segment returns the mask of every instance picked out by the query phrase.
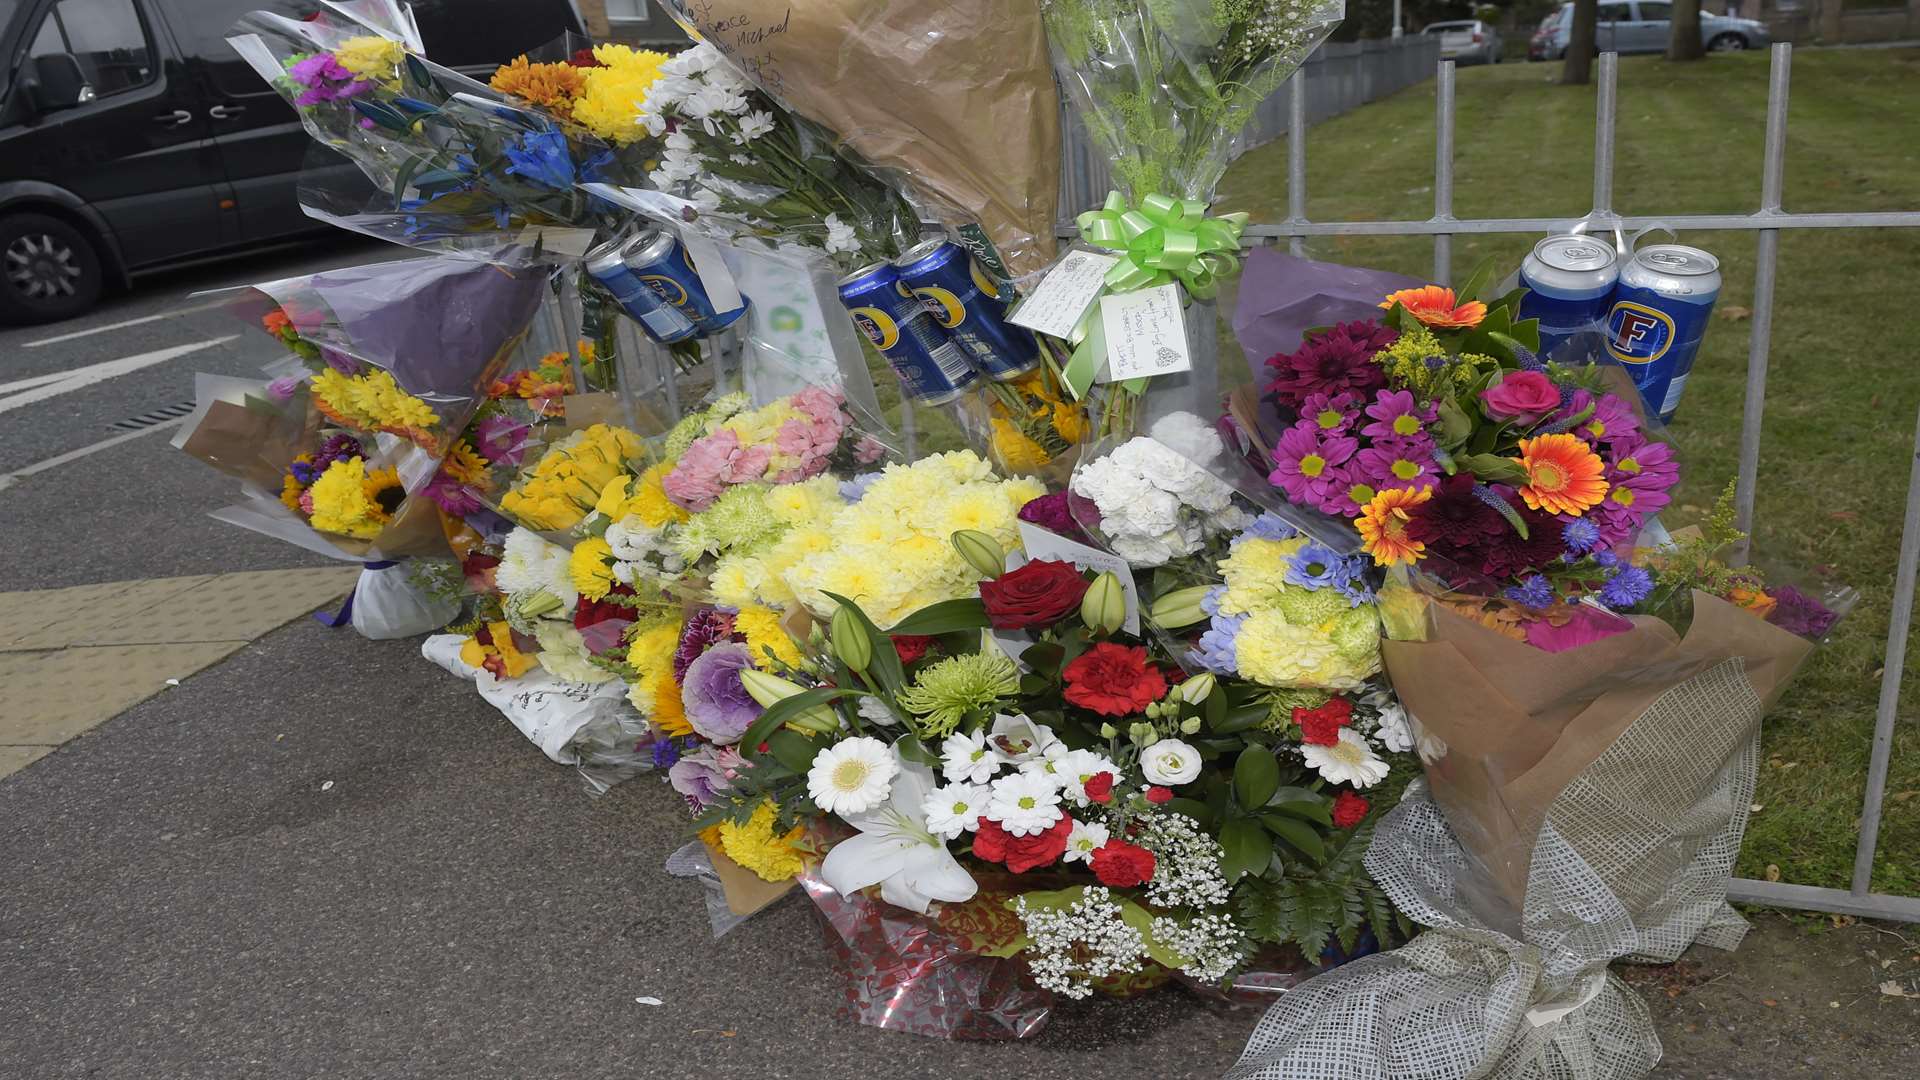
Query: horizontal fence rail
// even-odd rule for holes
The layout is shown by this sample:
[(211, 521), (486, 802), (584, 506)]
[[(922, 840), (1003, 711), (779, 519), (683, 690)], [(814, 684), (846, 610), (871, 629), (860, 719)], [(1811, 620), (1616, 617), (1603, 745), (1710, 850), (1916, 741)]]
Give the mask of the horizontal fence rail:
[[(1658, 223), (1677, 229), (1751, 231), (1757, 234), (1756, 269), (1738, 471), (1737, 522), (1741, 532), (1752, 532), (1773, 313), (1779, 234), (1782, 229), (1920, 228), (1920, 211), (1791, 213), (1782, 208), (1792, 45), (1772, 46), (1761, 205), (1753, 214), (1691, 214), (1623, 216), (1613, 211), (1617, 54), (1600, 54), (1597, 80), (1593, 209), (1583, 218), (1592, 229), (1634, 229)], [(1920, 898), (1873, 893), (1871, 878), (1899, 708), (1906, 648), (1920, 567), (1920, 418), (1917, 414), (1913, 454), (1855, 863), (1849, 889), (1839, 889), (1736, 878), (1729, 883), (1730, 900), (1788, 908), (1920, 922)], [(1451, 283), (1451, 242), (1455, 235), (1558, 232), (1578, 220), (1566, 217), (1459, 219), (1453, 217), (1454, 64), (1439, 60), (1436, 83), (1436, 143), (1433, 216), (1425, 220), (1316, 222), (1307, 216), (1306, 137), (1289, 139), (1287, 220), (1247, 227), (1243, 235), (1253, 243), (1287, 240), (1294, 254), (1301, 254), (1304, 238), (1319, 236), (1432, 236), (1434, 244), (1434, 282)], [(1308, 118), (1319, 116), (1311, 98), (1317, 87), (1310, 65), (1289, 79), (1284, 104), (1293, 131), (1306, 132)], [(1061, 236), (1077, 235), (1070, 225), (1062, 226)], [(1734, 558), (1746, 561), (1745, 544)]]

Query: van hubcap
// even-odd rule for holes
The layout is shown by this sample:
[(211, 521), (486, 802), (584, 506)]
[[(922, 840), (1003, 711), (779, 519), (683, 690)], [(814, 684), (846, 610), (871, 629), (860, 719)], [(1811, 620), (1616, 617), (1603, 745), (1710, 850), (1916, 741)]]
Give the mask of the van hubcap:
[(82, 271), (72, 248), (43, 233), (18, 236), (5, 250), (5, 270), (7, 282), (14, 290), (33, 300), (48, 300), (64, 296), (73, 296), (82, 277)]

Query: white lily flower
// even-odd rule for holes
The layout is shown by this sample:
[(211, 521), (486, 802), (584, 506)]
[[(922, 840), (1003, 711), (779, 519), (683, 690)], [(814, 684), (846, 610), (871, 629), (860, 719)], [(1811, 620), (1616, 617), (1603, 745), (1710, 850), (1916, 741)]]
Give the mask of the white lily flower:
[(930, 831), (924, 811), (927, 796), (936, 788), (935, 778), (928, 767), (900, 758), (897, 746), (893, 752), (897, 766), (888, 800), (868, 811), (839, 815), (860, 832), (829, 850), (821, 867), (822, 878), (844, 897), (879, 882), (884, 901), (925, 915), (931, 901), (964, 902), (977, 893), (977, 883), (948, 850), (945, 841)]

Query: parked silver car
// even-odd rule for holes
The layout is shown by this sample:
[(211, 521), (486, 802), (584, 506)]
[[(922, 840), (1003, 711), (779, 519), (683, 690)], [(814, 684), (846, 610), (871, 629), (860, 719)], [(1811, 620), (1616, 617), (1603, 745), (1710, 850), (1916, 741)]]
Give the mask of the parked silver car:
[[(1603, 0), (1598, 6), (1596, 33), (1597, 52), (1656, 53), (1666, 50), (1671, 30), (1671, 3), (1667, 0)], [(1702, 12), (1701, 19), (1702, 40), (1710, 51), (1734, 51), (1765, 48), (1772, 42), (1767, 27), (1758, 21)], [(1530, 43), (1527, 57), (1531, 60), (1556, 60), (1564, 57), (1569, 43), (1574, 4), (1565, 3), (1556, 15), (1549, 15)]]
[(1501, 61), (1502, 42), (1496, 27), (1479, 20), (1461, 20), (1429, 24), (1422, 31), (1422, 35), (1440, 37), (1440, 54), (1443, 59), (1451, 59), (1462, 65), (1473, 63), (1497, 63)]

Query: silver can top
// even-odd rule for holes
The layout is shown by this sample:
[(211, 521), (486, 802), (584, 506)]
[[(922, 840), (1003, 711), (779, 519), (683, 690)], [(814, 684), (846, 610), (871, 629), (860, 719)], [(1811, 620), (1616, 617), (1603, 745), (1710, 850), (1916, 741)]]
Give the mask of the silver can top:
[(933, 253), (950, 242), (944, 237), (937, 236), (912, 245), (901, 255), (892, 261), (896, 267), (905, 268)]
[(1611, 266), (1615, 260), (1615, 253), (1609, 244), (1596, 238), (1578, 234), (1563, 234), (1544, 238), (1533, 247), (1533, 254), (1546, 266), (1563, 271), (1582, 272), (1601, 270)]
[(1697, 276), (1715, 273), (1719, 270), (1719, 263), (1716, 257), (1698, 248), (1674, 244), (1651, 245), (1636, 252), (1633, 258), (1640, 266), (1663, 275), (1682, 277)]
[(616, 239), (601, 244), (588, 251), (585, 257), (585, 268), (591, 274), (600, 274), (616, 266), (625, 265), (622, 256), (623, 243)]
[(671, 233), (658, 229), (648, 229), (637, 235), (624, 246), (621, 253), (629, 265), (647, 266), (665, 257), (672, 249), (676, 241)]

